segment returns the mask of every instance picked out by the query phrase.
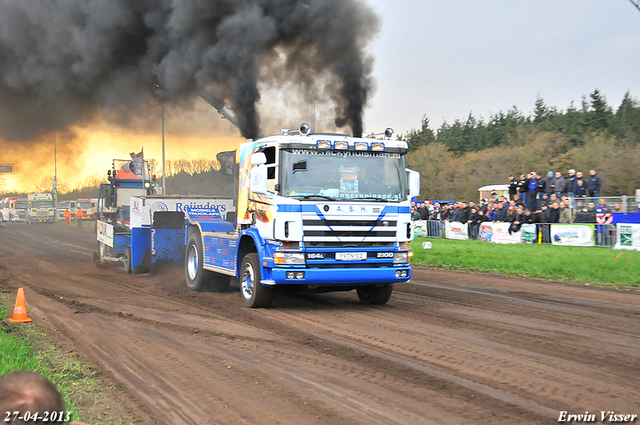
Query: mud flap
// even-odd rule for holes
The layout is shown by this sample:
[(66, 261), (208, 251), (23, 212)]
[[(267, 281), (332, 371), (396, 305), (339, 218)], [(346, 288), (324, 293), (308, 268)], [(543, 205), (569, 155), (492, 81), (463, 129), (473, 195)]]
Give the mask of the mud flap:
[(151, 229), (147, 227), (143, 228), (131, 228), (131, 265), (133, 273), (139, 274), (149, 272), (151, 267)]

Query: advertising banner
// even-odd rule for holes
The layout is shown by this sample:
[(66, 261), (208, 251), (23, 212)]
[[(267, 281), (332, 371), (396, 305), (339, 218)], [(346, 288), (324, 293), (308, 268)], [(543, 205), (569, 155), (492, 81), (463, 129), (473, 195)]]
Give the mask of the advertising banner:
[(144, 197), (136, 196), (131, 196), (130, 201), (130, 226), (136, 228), (151, 225), (153, 220), (153, 216), (155, 212), (183, 212), (192, 219), (226, 219), (227, 213), (235, 210), (232, 199), (221, 199), (210, 197), (195, 197), (155, 196)]
[(447, 239), (467, 240), (469, 239), (468, 234), (468, 223), (452, 222), (446, 222), (445, 229), (445, 234)]
[(96, 223), (97, 236), (97, 240), (113, 248), (114, 242), (113, 243), (114, 236), (114, 232), (113, 225), (107, 223), (99, 220)]
[(537, 234), (536, 233), (536, 225), (534, 224), (523, 224), (521, 227), (521, 235), (520, 235), (522, 243), (537, 243), (536, 238)]
[(511, 223), (491, 223), (493, 232), (493, 236), (491, 242), (505, 244), (509, 244), (520, 243), (521, 239), (522, 229), (517, 232), (515, 232), (510, 235), (508, 231)]
[(640, 224), (624, 224), (620, 223), (616, 225), (617, 229), (616, 243), (613, 249), (640, 250)]
[(551, 240), (553, 245), (578, 246), (595, 246), (594, 231), (594, 225), (588, 224), (551, 224)]
[(493, 238), (493, 228), (492, 223), (488, 222), (486, 223), (482, 223), (479, 230), (478, 240), (486, 242), (491, 242)]
[(427, 235), (427, 224), (425, 220), (416, 220), (418, 221), (413, 221), (413, 225), (414, 237), (426, 237)]

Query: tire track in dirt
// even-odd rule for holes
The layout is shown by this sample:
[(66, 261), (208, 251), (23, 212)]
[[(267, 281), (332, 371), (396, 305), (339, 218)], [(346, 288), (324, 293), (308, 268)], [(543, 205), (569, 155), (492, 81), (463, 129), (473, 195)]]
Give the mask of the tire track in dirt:
[[(459, 332), (452, 335), (450, 329), (434, 327), (411, 321), (400, 326), (389, 324), (389, 313), (378, 312), (374, 315), (365, 313), (366, 318), (349, 317), (340, 320), (299, 312), (287, 312), (287, 321), (293, 326), (298, 326), (310, 332), (323, 333), (330, 329), (331, 337), (370, 347), (374, 350), (434, 368), (441, 373), (428, 372), (435, 375), (451, 374), (445, 378), (455, 383), (457, 376), (460, 384), (469, 387), (469, 382), (482, 383), (489, 387), (481, 392), (490, 392), (489, 388), (494, 389), (494, 397), (505, 401), (514, 402), (507, 394), (518, 394), (522, 399), (515, 402), (532, 409), (531, 404), (522, 400), (539, 399), (540, 405), (532, 410), (542, 411), (546, 407), (575, 403), (577, 398), (584, 399), (583, 404), (594, 403), (602, 400), (605, 390), (600, 383), (604, 379), (611, 378), (610, 371), (598, 372), (577, 362), (565, 361), (549, 356), (536, 355), (521, 349), (515, 350), (506, 344), (488, 344), (469, 333)], [(609, 388), (612, 400), (623, 407), (629, 408), (634, 406), (634, 399), (626, 400), (622, 394), (634, 394), (636, 382), (632, 378), (619, 374), (614, 388)], [(558, 370), (583, 378), (575, 384), (573, 391), (566, 391), (567, 383), (558, 377)], [(385, 337), (398, 332), (405, 336), (402, 344), (388, 342)], [(523, 370), (528, 371), (528, 383), (521, 386), (519, 377)], [(366, 324), (366, 328), (359, 327), (355, 324)], [(280, 316), (283, 312), (273, 313)], [(430, 342), (426, 347), (424, 341)]]

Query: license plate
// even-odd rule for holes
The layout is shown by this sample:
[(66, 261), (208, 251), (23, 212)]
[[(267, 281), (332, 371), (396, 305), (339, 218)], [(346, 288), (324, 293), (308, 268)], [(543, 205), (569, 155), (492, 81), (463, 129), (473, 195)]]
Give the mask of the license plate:
[(359, 261), (366, 260), (367, 256), (367, 252), (339, 252), (335, 254), (335, 259), (339, 261)]

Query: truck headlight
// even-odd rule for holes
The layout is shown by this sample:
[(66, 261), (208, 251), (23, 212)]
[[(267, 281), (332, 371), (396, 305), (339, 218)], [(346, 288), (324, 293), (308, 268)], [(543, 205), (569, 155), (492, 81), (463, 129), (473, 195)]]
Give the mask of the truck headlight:
[(409, 263), (409, 252), (395, 252), (394, 255), (394, 263), (400, 263), (404, 264)]
[(274, 255), (274, 264), (283, 265), (305, 265), (305, 257), (304, 253), (294, 253), (276, 252)]

